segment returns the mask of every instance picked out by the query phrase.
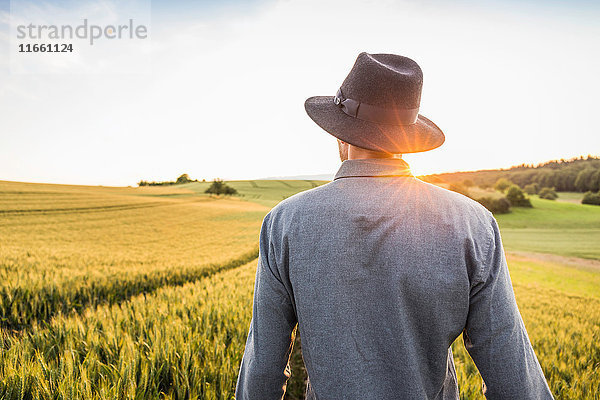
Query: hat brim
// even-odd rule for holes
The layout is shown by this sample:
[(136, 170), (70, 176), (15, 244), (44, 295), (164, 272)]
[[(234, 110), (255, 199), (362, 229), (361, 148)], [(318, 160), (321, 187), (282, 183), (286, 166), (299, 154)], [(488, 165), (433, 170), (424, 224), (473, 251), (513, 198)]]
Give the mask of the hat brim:
[(431, 150), (441, 146), (446, 138), (440, 128), (427, 118), (419, 114), (416, 122), (412, 125), (400, 126), (388, 124), (381, 124), (363, 120), (345, 114), (341, 108), (334, 104), (332, 96), (317, 96), (306, 99), (305, 104), (305, 109), (310, 118), (323, 129), (335, 137), (352, 145), (371, 150), (397, 154), (402, 153), (413, 153)]

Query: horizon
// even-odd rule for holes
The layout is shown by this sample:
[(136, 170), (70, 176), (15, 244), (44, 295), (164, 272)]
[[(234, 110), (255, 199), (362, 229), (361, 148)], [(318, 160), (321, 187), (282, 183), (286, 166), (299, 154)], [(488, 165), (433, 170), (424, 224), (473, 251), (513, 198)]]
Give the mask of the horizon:
[[(524, 166), (527, 168), (540, 168), (550, 163), (557, 162), (570, 162), (578, 160), (595, 159), (600, 159), (600, 154), (591, 154), (583, 155), (573, 157), (548, 160), (537, 163), (522, 163), (513, 165), (506, 167), (491, 168), (472, 170), (450, 171), (437, 172), (429, 174), (413, 175), (416, 177), (427, 177), (439, 175), (453, 174), (490, 171), (503, 171)], [(58, 182), (30, 181), (23, 181), (0, 179), (0, 182), (5, 182), (33, 184), (61, 185), (68, 186), (113, 187), (139, 187), (138, 184), (141, 181), (154, 182), (159, 182), (159, 180), (141, 178), (134, 185), (118, 185), (102, 184), (80, 183)], [(269, 176), (257, 178), (239, 179), (223, 179), (224, 182), (267, 180), (307, 180), (304, 178), (300, 179), (299, 177), (313, 177), (314, 180), (323, 180), (314, 178), (322, 176), (331, 175), (332, 178), (335, 174), (335, 170), (332, 174), (325, 173), (317, 174), (292, 175), (282, 176)], [(209, 182), (215, 179), (221, 179), (219, 176), (208, 178), (192, 176), (188, 174), (192, 180)], [(175, 179), (182, 174), (187, 174), (187, 172), (181, 172), (170, 179)]]

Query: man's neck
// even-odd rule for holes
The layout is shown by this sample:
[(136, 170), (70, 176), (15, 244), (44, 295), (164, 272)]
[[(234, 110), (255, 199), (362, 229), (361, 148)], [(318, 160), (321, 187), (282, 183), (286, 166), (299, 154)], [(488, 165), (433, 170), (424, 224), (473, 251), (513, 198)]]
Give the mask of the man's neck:
[(401, 158), (401, 154), (395, 154), (370, 150), (361, 148), (354, 146), (350, 146), (348, 150), (348, 160), (355, 159), (396, 159)]

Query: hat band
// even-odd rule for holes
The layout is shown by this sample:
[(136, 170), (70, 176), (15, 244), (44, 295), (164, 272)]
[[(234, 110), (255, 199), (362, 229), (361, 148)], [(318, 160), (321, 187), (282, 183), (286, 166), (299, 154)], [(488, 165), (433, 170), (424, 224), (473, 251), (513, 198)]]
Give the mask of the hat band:
[(352, 117), (371, 122), (396, 125), (399, 126), (412, 125), (417, 121), (419, 108), (409, 109), (387, 109), (367, 104), (353, 99), (345, 98), (340, 88), (333, 100), (335, 104), (341, 108), (343, 112)]

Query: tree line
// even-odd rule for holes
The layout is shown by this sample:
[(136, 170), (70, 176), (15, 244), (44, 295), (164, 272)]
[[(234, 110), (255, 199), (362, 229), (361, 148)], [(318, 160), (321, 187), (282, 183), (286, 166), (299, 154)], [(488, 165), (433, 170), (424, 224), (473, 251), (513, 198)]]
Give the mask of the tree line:
[(423, 177), (424, 180), (434, 183), (446, 182), (453, 183), (468, 180), (481, 187), (491, 187), (501, 178), (507, 179), (523, 188), (530, 184), (536, 184), (541, 188), (548, 187), (557, 191), (584, 192), (598, 192), (600, 188), (600, 158), (589, 155), (570, 159), (553, 160), (538, 165), (524, 164), (506, 169), (473, 171), (431, 175)]
[(189, 183), (194, 182), (198, 182), (198, 180), (197, 179), (193, 180), (190, 178), (188, 174), (182, 174), (174, 181), (162, 181), (158, 182), (154, 181), (149, 181), (141, 180), (138, 182), (138, 186), (161, 186), (176, 185)]

